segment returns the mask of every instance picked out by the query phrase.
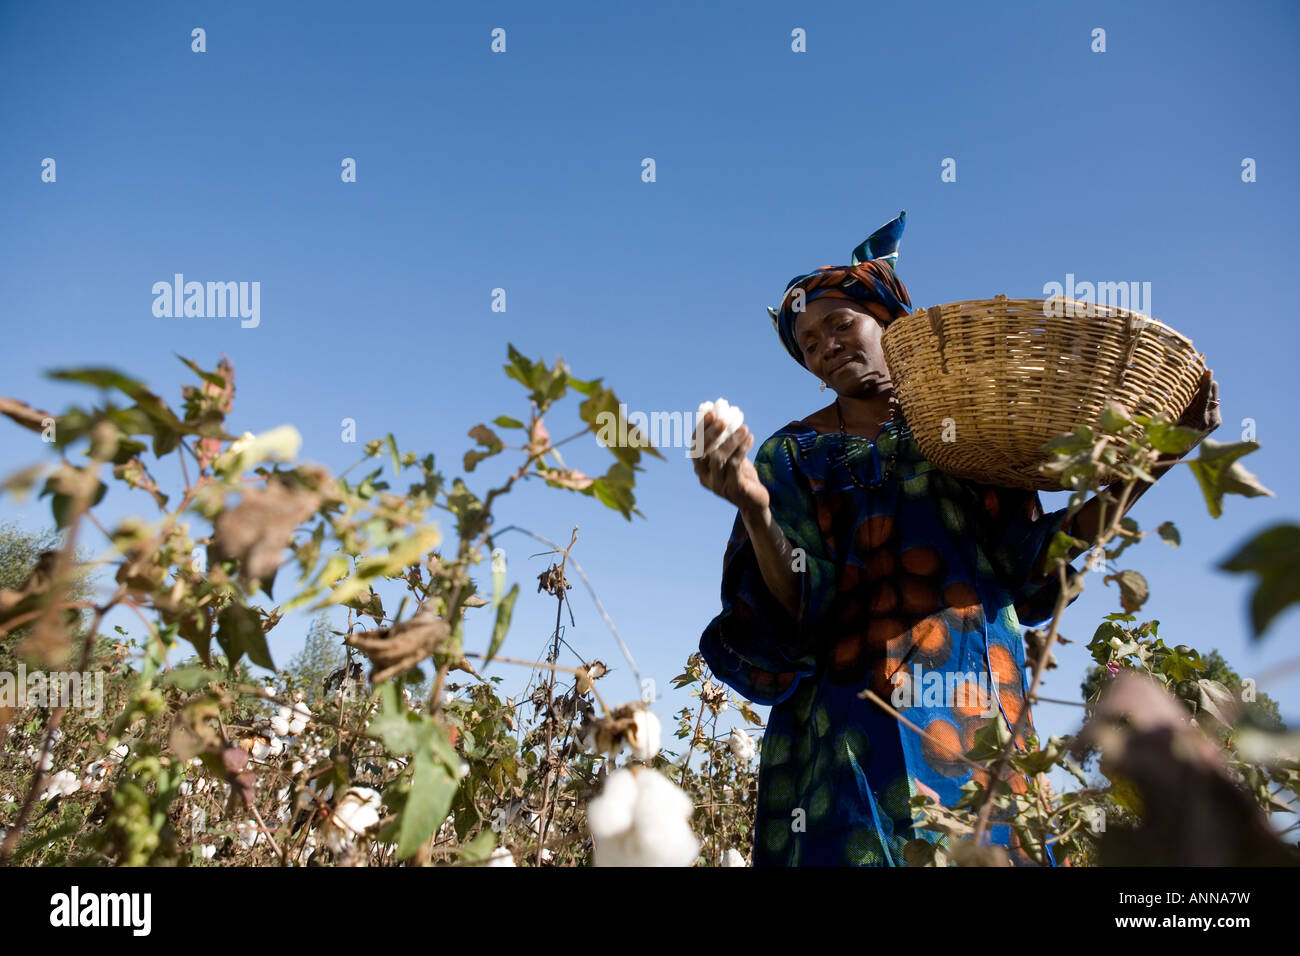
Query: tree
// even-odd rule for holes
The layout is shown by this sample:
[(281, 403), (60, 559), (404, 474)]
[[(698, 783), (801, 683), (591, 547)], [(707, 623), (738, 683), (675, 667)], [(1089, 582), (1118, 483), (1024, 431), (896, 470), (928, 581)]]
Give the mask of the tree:
[(302, 650), (292, 658), (286, 669), (291, 689), (301, 689), (305, 692), (309, 705), (326, 696), (323, 689), (326, 678), (346, 664), (347, 655), (340, 636), (332, 630), (327, 613), (322, 612), (312, 620)]

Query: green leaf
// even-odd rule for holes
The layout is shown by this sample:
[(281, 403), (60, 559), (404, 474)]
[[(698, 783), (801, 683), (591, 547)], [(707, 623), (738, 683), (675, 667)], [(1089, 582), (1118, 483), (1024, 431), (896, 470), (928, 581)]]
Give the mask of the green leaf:
[(510, 417), (503, 415), (493, 419), (493, 423), (499, 427), (507, 428), (523, 429), (527, 427), (522, 422)]
[(512, 345), (508, 343), (508, 356), (511, 362), (504, 367), (508, 376), (515, 379), (529, 389), (535, 389), (538, 376), (538, 368)]
[(206, 382), (220, 388), (225, 388), (227, 384), (226, 379), (219, 374), (202, 370), (195, 362), (174, 352), (173, 354)]
[(107, 389), (117, 389), (136, 401), (140, 409), (152, 419), (182, 434), (193, 434), (195, 429), (181, 421), (159, 397), (151, 392), (141, 383), (115, 370), (101, 367), (55, 370), (48, 373), (48, 377), (55, 380), (78, 382)]
[(1217, 566), (1222, 570), (1234, 573), (1250, 572), (1257, 576), (1256, 588), (1251, 597), (1252, 638), (1259, 639), (1279, 614), (1292, 604), (1300, 602), (1300, 526), (1293, 524), (1282, 524), (1268, 528), (1240, 547), (1237, 552)]
[(1181, 456), (1191, 449), (1202, 438), (1201, 433), (1193, 429), (1162, 422), (1153, 422), (1146, 427), (1147, 436), (1152, 447), (1161, 453)]
[(225, 652), (233, 668), (245, 653), (251, 662), (271, 670), (275, 669), (262, 627), (260, 615), (248, 606), (233, 604), (219, 612), (217, 639), (219, 644)]
[(1175, 548), (1179, 547), (1181, 543), (1181, 539), (1180, 534), (1172, 521), (1165, 521), (1156, 529), (1161, 538)]
[(1112, 400), (1107, 402), (1102, 411), (1100, 418), (1100, 427), (1109, 434), (1117, 434), (1132, 423), (1126, 411), (1117, 403)]
[(1138, 572), (1134, 570), (1125, 570), (1115, 574), (1106, 576), (1103, 580), (1108, 583), (1113, 580), (1117, 581), (1121, 590), (1121, 605), (1127, 613), (1136, 613), (1149, 597), (1149, 587), (1144, 577)]
[(221, 679), (221, 673), (201, 666), (190, 666), (173, 669), (161, 676), (157, 682), (162, 686), (175, 686), (183, 690), (192, 691)]
[(400, 456), (394, 435), (391, 433), (386, 434), (386, 442), (391, 454), (395, 475), (400, 476), (401, 469)]
[(474, 863), (481, 862), (489, 859), (496, 846), (496, 833), (486, 827), (474, 838), (462, 847), (460, 856), (461, 862)]
[(1222, 513), (1222, 499), (1225, 494), (1240, 494), (1247, 497), (1274, 496), (1273, 492), (1262, 486), (1254, 475), (1241, 466), (1237, 459), (1260, 448), (1259, 443), (1254, 441), (1220, 443), (1207, 438), (1202, 442), (1200, 457), (1188, 462), (1199, 483), (1212, 517), (1219, 518)]
[(507, 633), (511, 620), (514, 604), (519, 592), (519, 586), (516, 582), (501, 601), (497, 608), (497, 613), (490, 645), (484, 663), (485, 668), (498, 651)]
[(413, 775), (398, 833), (398, 857), (405, 859), (416, 853), (424, 843), (430, 839), (446, 818), (457, 788), (457, 781), (443, 764), (434, 760), (427, 753), (417, 752), (413, 759)]
[(1088, 542), (1058, 530), (1050, 543), (1045, 566), (1049, 571), (1054, 568), (1059, 560), (1069, 560), (1069, 553), (1071, 549), (1088, 549)]

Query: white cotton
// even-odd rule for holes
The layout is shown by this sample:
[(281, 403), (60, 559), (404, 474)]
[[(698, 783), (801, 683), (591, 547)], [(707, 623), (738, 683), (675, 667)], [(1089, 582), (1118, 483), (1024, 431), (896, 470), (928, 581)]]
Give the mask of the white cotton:
[(114, 758), (119, 762), (125, 759), (129, 753), (129, 747), (125, 744), (118, 744), (110, 753), (110, 758)]
[(88, 764), (83, 773), (82, 784), (85, 789), (96, 791), (102, 790), (109, 771), (108, 765), (101, 759)]
[(509, 849), (505, 847), (497, 847), (491, 855), (486, 865), (490, 867), (516, 867), (513, 856)]
[(699, 854), (699, 842), (690, 829), (693, 806), (690, 797), (658, 771), (647, 768), (623, 768), (610, 775), (601, 794), (588, 804), (588, 827), (594, 839), (594, 865), (599, 866), (691, 866)]
[(307, 724), (312, 712), (303, 701), (299, 701), (294, 704), (292, 719), (291, 717), (289, 724), (289, 734), (295, 736), (301, 734), (306, 728)]
[(277, 713), (271, 720), (271, 728), (274, 735), (281, 736), (289, 735), (290, 719), (293, 713), (291, 709), (285, 706), (280, 706)]
[(381, 798), (378, 792), (370, 788), (354, 787), (348, 790), (329, 817), (326, 835), (331, 850), (338, 854), (380, 819)]
[(53, 775), (39, 800), (46, 800), (56, 796), (68, 796), (81, 789), (81, 784), (76, 775), (67, 769)]
[(216, 851), (216, 846), (213, 844), (204, 844), (200, 849), (201, 857), (206, 860), (214, 858)]
[(588, 829), (596, 840), (614, 837), (631, 828), (633, 821), (633, 810), (637, 797), (637, 786), (635, 777), (629, 769), (622, 768), (610, 774), (600, 794), (589, 802), (587, 809)]
[(740, 428), (744, 420), (743, 413), (739, 407), (730, 405), (724, 398), (719, 397), (716, 401), (707, 401), (700, 404), (697, 413), (697, 432), (702, 431), (702, 419), (709, 411), (713, 412), (715, 417), (721, 421), (724, 427), (721, 437), (709, 449), (703, 449), (702, 453), (706, 453), (714, 447), (730, 438), (735, 431)]
[(259, 761), (265, 761), (271, 754), (271, 748), (270, 743), (259, 738), (254, 740), (251, 755), (254, 760)]
[(42, 760), (40, 753), (33, 749), (28, 752), (30, 758), (34, 764), (40, 761), (40, 770), (47, 772), (52, 769), (53, 756), (47, 752)]
[(743, 762), (749, 761), (755, 754), (755, 745), (750, 735), (740, 728), (733, 728), (728, 739), (728, 745), (731, 752)]
[(191, 793), (192, 787), (190, 781), (182, 780), (178, 786), (178, 792), (180, 796), (187, 796)]
[(256, 821), (249, 820), (238, 823), (237, 832), (239, 841), (244, 848), (248, 849), (254, 847), (262, 835), (259, 830)]
[(634, 715), (634, 728), (627, 736), (627, 741), (635, 757), (642, 761), (650, 761), (660, 752), (662, 731), (658, 718), (647, 707), (636, 711)]
[(729, 867), (744, 867), (748, 865), (743, 856), (739, 851), (734, 848), (729, 848), (726, 854), (723, 865)]

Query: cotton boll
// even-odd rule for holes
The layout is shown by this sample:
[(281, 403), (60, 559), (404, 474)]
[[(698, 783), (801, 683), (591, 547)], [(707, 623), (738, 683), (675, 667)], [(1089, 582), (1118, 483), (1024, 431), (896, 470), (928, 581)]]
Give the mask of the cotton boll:
[(290, 720), (292, 713), (291, 709), (282, 705), (278, 710), (277, 714), (271, 719), (271, 728), (274, 735), (281, 736), (285, 736), (289, 734)]
[(635, 727), (626, 737), (635, 757), (642, 761), (651, 761), (661, 750), (661, 726), (657, 717), (648, 709), (643, 708), (637, 711), (634, 716)]
[(354, 787), (348, 790), (330, 815), (326, 833), (327, 842), (333, 852), (340, 853), (380, 819), (381, 798), (378, 792), (370, 788)]
[(734, 848), (729, 848), (725, 857), (723, 865), (729, 867), (744, 867), (748, 865), (743, 856), (739, 851)]
[(498, 847), (492, 853), (486, 865), (490, 867), (516, 867), (513, 856), (509, 849), (505, 847)]
[(241, 845), (248, 850), (254, 847), (262, 836), (259, 830), (256, 821), (248, 820), (238, 824), (237, 829), (238, 839)]
[(42, 801), (57, 796), (68, 796), (81, 789), (81, 784), (76, 775), (67, 769), (53, 775), (40, 798)]
[(610, 774), (600, 794), (589, 802), (587, 810), (588, 828), (596, 840), (612, 839), (621, 833), (631, 829), (633, 821), (633, 810), (636, 802), (638, 789), (634, 775), (625, 767)]
[(312, 713), (304, 702), (299, 701), (294, 705), (292, 718), (289, 723), (289, 734), (296, 736), (305, 730), (309, 719)]
[(752, 738), (743, 730), (739, 728), (733, 728), (728, 739), (728, 746), (732, 753), (742, 761), (749, 761), (755, 755), (755, 746)]
[(647, 768), (623, 769), (610, 775), (602, 794), (588, 805), (588, 825), (594, 840), (594, 863), (598, 866), (689, 866), (695, 861), (700, 845), (688, 826), (693, 807), (689, 797), (661, 773)]
[[(702, 402), (697, 412), (697, 422), (702, 422), (703, 417), (711, 410), (715, 416), (724, 426), (722, 434), (711, 447), (702, 451), (706, 453), (732, 436), (741, 426), (744, 420), (743, 413), (739, 407), (730, 405), (724, 398), (719, 397), (716, 402)], [(702, 432), (702, 423), (696, 429)]]
[(201, 857), (206, 860), (212, 859), (215, 855), (216, 851), (216, 846), (213, 844), (205, 844), (200, 849)]

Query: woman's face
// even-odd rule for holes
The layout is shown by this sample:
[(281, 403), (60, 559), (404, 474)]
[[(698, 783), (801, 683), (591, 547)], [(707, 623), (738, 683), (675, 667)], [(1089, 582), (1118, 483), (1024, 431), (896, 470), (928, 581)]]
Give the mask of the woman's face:
[(890, 320), (888, 309), (879, 302), (864, 302), (828, 296), (823, 296), (807, 304), (805, 310), (796, 316), (795, 336), (808, 368), (838, 394), (852, 397), (872, 393), (891, 381), (881, 343), (884, 323)]

